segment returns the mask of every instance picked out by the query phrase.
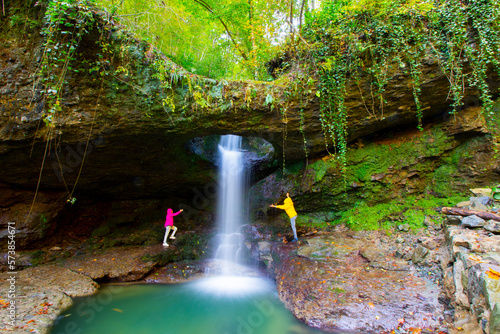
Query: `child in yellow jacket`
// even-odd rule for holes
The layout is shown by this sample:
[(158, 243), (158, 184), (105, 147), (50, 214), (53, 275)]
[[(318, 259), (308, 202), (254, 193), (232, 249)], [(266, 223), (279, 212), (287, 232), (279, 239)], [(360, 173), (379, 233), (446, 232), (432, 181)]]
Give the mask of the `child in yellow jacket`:
[(297, 236), (295, 222), (297, 217), (297, 213), (294, 207), (292, 200), (289, 195), (289, 193), (287, 193), (283, 205), (277, 205), (271, 204), (270, 207), (272, 207), (282, 209), (286, 212), (290, 219), (292, 230), (293, 230), (294, 238), (291, 242), (299, 241)]

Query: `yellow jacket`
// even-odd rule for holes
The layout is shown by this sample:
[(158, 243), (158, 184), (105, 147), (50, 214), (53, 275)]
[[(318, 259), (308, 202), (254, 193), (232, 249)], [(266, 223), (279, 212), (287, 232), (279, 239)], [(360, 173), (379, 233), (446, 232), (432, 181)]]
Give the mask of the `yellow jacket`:
[(295, 216), (297, 216), (297, 212), (295, 211), (293, 203), (290, 197), (288, 197), (284, 200), (284, 204), (282, 205), (277, 205), (274, 207), (285, 210), (286, 214), (291, 218)]

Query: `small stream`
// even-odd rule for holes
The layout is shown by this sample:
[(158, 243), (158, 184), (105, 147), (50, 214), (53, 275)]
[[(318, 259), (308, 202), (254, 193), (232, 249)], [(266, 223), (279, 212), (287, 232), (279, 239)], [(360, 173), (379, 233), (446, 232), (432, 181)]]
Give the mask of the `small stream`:
[(278, 298), (273, 282), (269, 279), (253, 277), (217, 277), (177, 284), (152, 284), (110, 285), (102, 287), (99, 293), (93, 296), (75, 299), (74, 305), (59, 317), (50, 333), (55, 334), (97, 334), (101, 333), (120, 334), (149, 334), (154, 333), (191, 334), (195, 333), (212, 334), (310, 334), (323, 332), (311, 328), (300, 322), (286, 309)]

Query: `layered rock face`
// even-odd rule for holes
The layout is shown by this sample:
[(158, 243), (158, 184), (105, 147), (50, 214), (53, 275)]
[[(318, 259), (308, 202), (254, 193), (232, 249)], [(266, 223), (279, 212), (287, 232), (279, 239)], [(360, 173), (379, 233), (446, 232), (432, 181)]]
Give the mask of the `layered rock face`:
[[(299, 90), (286, 99), (285, 92), (289, 92), (291, 82), (285, 78), (274, 83), (214, 81), (190, 75), (209, 94), (219, 95), (204, 106), (188, 95), (188, 87), (181, 85), (175, 88), (174, 100), (176, 107), (174, 111), (163, 106), (162, 101), (166, 94), (155, 74), (150, 53), (151, 46), (132, 39), (119, 30), (111, 31), (108, 40), (110, 53), (109, 77), (101, 80), (98, 74), (68, 73), (61, 101), (62, 110), (54, 122), (55, 134), (47, 147), (47, 127), (42, 120), (45, 103), (36, 74), (42, 50), (41, 40), (7, 32), (2, 35), (2, 55), (0, 59), (1, 123), (1, 159), (3, 170), (0, 182), (15, 186), (32, 188), (36, 186), (44, 158), (41, 186), (45, 189), (64, 190), (64, 182), (70, 185), (74, 184), (82, 166), (77, 186), (80, 192), (119, 197), (167, 196), (171, 191), (182, 192), (191, 185), (204, 185), (210, 177), (203, 171), (211, 168), (185, 150), (184, 144), (196, 137), (229, 133), (263, 138), (274, 145), (278, 157), (294, 162), (304, 158), (304, 144), (312, 157), (325, 151), (324, 138), (319, 117), (319, 100), (313, 93)], [(404, 68), (392, 73), (386, 91), (387, 101), (382, 113), (362, 103), (370, 96), (368, 75), (362, 77), (359, 89), (354, 82), (347, 88), (346, 104), (348, 111), (349, 140), (408, 124), (416, 124), (412, 91), (409, 82), (409, 77)], [(449, 87), (446, 77), (431, 58), (424, 61), (421, 104), (426, 117), (445, 113), (450, 110), (447, 98)], [(96, 45), (97, 34), (84, 35), (73, 67), (80, 69), (96, 59), (96, 53), (102, 51)], [(466, 87), (466, 104), (478, 105), (477, 92)], [(274, 95), (275, 107), (265, 102), (266, 95)], [(128, 54), (120, 53), (121, 43), (128, 43)], [(304, 116), (304, 126), (300, 125), (300, 110)], [(116, 70), (127, 65), (127, 74)], [(493, 91), (498, 83), (492, 78), (491, 84)]]
[[(347, 165), (343, 173), (341, 161), (334, 156), (326, 156), (321, 159), (309, 160), (307, 164), (303, 163), (292, 165), (284, 172), (278, 171), (254, 185), (250, 193), (253, 214), (256, 220), (265, 221), (269, 215), (273, 215), (268, 206), (288, 191), (293, 198), (296, 207), (301, 213), (301, 223), (324, 221), (334, 221), (340, 218), (344, 211), (363, 205), (374, 206), (378, 204), (400, 199), (400, 204), (412, 196), (431, 195), (437, 198), (444, 198), (459, 194), (472, 186), (490, 186), (499, 181), (498, 162), (495, 157), (495, 139), (489, 132), (486, 121), (480, 113), (480, 108), (468, 108), (456, 117), (449, 117), (445, 120), (429, 120), (423, 131), (408, 129), (401, 131), (393, 130), (350, 145), (346, 155)], [(498, 102), (492, 119), (498, 119)], [(344, 216), (344, 222), (355, 229), (355, 221), (349, 223)], [(361, 215), (356, 219), (364, 219)]]
[[(468, 333), (500, 333), (500, 315), (499, 311), (500, 295), (500, 238), (499, 234), (500, 224), (495, 221), (487, 222), (476, 216), (463, 217), (448, 215), (445, 234), (447, 244), (450, 254), (452, 265), (445, 269), (443, 286), (445, 292), (462, 319), (457, 327), (463, 327)], [(491, 230), (495, 230), (497, 234), (492, 233)]]

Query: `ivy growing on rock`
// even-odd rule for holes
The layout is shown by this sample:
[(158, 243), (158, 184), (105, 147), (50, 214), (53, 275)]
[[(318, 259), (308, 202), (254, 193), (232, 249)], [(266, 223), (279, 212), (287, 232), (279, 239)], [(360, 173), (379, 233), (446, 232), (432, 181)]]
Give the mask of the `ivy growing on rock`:
[(344, 166), (348, 131), (348, 111), (345, 107), (346, 83), (350, 80), (358, 83), (362, 76), (369, 76), (372, 103), (370, 109), (362, 98), (371, 116), (384, 120), (385, 91), (392, 76), (399, 70), (410, 76), (415, 103), (413, 107), (418, 123), (418, 128), (422, 130), (422, 106), (420, 102), (422, 71), (422, 64), (431, 60), (439, 63), (450, 84), (451, 113), (455, 113), (462, 105), (466, 86), (478, 89), (484, 112), (488, 116), (493, 104), (492, 93), (488, 84), (488, 77), (494, 71), (500, 74), (500, 4), (495, 0), (480, 0), (388, 1), (384, 0), (362, 1), (345, 0), (325, 3), (322, 10), (310, 15), (306, 25), (302, 32), (310, 47), (303, 49), (302, 54), (313, 54), (312, 70), (320, 79), (318, 91), (321, 103), (321, 120), (326, 140), (336, 147), (339, 158)]
[(42, 58), (37, 72), (38, 80), (35, 85), (41, 84), (42, 92), (47, 108), (43, 120), (48, 127), (55, 127), (55, 122), (56, 114), (61, 111), (61, 98), (63, 87), (67, 82), (67, 74), (72, 71), (77, 73), (79, 70), (72, 67), (72, 63), (75, 59), (75, 53), (79, 45), (83, 35), (87, 34), (93, 23), (94, 19), (92, 12), (88, 10), (89, 0), (69, 0), (64, 2), (56, 1), (48, 1), (47, 8), (43, 21), (44, 22), (41, 34), (44, 39)]

